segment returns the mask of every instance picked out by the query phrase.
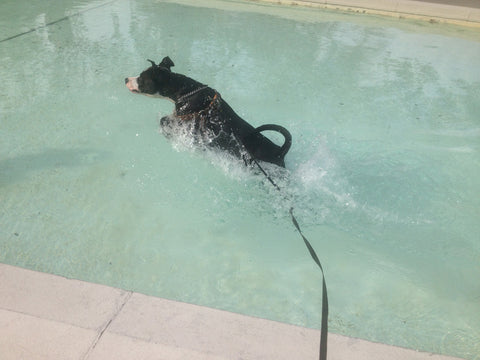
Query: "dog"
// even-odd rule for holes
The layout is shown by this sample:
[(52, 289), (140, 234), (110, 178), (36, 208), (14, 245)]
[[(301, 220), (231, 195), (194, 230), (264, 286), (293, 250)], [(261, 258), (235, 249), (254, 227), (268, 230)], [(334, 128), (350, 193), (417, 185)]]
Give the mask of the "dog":
[[(174, 114), (161, 118), (160, 123), (162, 131), (167, 137), (179, 128), (186, 129), (196, 143), (226, 151), (241, 159), (247, 164), (257, 160), (272, 163), (281, 167), (285, 167), (285, 156), (291, 147), (292, 137), (289, 131), (280, 125), (268, 124), (255, 128), (238, 115), (234, 111), (215, 89), (181, 74), (172, 72), (170, 68), (174, 66), (173, 62), (167, 55), (158, 65), (150, 59), (151, 66), (145, 70), (137, 77), (129, 77), (125, 78), (126, 87), (133, 93), (155, 97), (166, 98), (174, 102), (175, 106)], [(265, 131), (276, 131), (283, 135), (284, 141), (282, 147), (276, 144), (261, 133)]]

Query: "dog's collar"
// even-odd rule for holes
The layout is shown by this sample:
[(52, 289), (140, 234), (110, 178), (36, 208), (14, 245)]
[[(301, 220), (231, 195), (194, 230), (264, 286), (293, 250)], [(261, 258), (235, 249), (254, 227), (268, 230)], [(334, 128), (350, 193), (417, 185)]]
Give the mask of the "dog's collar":
[(187, 98), (209, 87), (206, 85), (202, 87), (201, 87), (186, 94), (185, 94), (178, 98), (176, 102), (181, 102), (185, 100)]

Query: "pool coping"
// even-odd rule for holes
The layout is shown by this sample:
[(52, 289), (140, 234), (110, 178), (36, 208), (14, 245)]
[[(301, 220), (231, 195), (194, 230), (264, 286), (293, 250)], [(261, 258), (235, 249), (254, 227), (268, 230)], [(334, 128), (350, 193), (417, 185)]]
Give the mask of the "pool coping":
[[(314, 359), (318, 358), (319, 330), (311, 329), (200, 306), (145, 295), (129, 291), (34, 271), (0, 263), (0, 351), (3, 360), (30, 359), (79, 359), (83, 360), (178, 359)], [(397, 360), (452, 360), (457, 358), (391, 346), (329, 333), (328, 358), (332, 360), (378, 360), (382, 359)]]
[(314, 7), (366, 14), (386, 16), (398, 18), (405, 18), (426, 21), (433, 23), (446, 23), (464, 26), (475, 27), (480, 27), (480, 3), (473, 0), (464, 0), (462, 5), (449, 4), (447, 0), (350, 0), (246, 0), (250, 2), (260, 2), (276, 4)]

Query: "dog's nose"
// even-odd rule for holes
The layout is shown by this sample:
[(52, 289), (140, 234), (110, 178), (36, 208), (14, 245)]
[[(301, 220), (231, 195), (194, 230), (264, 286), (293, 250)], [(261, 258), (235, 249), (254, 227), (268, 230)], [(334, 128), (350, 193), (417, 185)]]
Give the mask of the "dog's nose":
[(129, 80), (128, 81), (128, 77), (126, 78), (125, 79), (125, 84), (127, 84)]

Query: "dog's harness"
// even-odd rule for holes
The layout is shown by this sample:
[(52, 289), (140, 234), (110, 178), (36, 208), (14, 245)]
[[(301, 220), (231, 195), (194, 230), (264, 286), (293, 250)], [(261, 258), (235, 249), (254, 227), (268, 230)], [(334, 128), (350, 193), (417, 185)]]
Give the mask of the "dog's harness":
[[(219, 119), (219, 117), (214, 116), (215, 108), (219, 105), (221, 97), (219, 93), (216, 90), (213, 98), (207, 106), (199, 111), (191, 113), (184, 115), (177, 115), (175, 116), (183, 122), (187, 122), (194, 121), (194, 131), (204, 136), (210, 136), (209, 132), (210, 128), (207, 124), (212, 125), (219, 130), (217, 131), (213, 130), (216, 136), (220, 131), (222, 126), (221, 121), (214, 121), (215, 119)], [(180, 97), (177, 102), (183, 101), (189, 97), (209, 87), (208, 86), (204, 86)]]
[[(215, 91), (214, 97), (212, 99), (209, 105), (203, 110), (199, 112), (199, 115), (198, 130), (203, 134), (207, 132), (207, 128), (206, 123), (207, 123), (207, 119), (212, 119), (211, 115), (216, 106), (219, 105), (220, 101), (221, 98), (219, 93)], [(220, 121), (216, 121), (218, 122), (212, 122), (220, 125)], [(215, 117), (212, 118), (215, 119)], [(197, 126), (197, 124), (194, 125)]]

